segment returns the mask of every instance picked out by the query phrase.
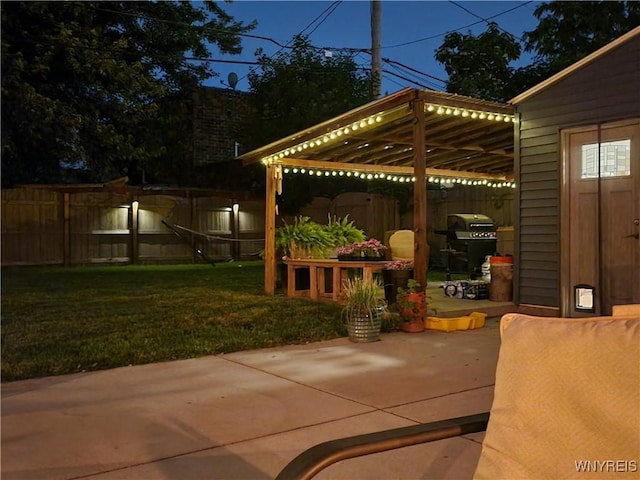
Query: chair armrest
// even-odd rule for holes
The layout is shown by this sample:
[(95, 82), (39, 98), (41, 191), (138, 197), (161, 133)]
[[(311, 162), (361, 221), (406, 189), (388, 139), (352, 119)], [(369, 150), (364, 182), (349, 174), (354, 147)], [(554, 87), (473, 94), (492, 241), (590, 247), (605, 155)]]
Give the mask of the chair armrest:
[(310, 479), (322, 470), (339, 461), (347, 459), (404, 447), (473, 433), (485, 431), (489, 420), (489, 412), (478, 414), (382, 431), (342, 438), (321, 443), (304, 451), (292, 460), (277, 476), (275, 480), (303, 480)]

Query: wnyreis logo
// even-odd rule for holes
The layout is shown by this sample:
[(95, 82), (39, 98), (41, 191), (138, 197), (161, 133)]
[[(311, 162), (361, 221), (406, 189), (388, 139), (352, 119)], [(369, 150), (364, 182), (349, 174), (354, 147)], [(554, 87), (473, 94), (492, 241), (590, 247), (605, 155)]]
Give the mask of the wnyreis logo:
[(633, 473), (638, 471), (638, 465), (636, 460), (576, 460), (575, 463), (576, 471), (579, 472), (612, 473), (624, 473), (629, 472)]

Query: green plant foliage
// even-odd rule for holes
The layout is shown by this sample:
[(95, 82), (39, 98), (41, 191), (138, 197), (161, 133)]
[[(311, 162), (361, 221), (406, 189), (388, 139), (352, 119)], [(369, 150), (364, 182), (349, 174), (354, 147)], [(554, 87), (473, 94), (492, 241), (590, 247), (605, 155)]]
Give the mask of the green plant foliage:
[(344, 285), (342, 293), (346, 302), (343, 308), (343, 313), (347, 316), (364, 314), (373, 320), (375, 310), (385, 306), (383, 298), (381, 298), (381, 291), (383, 291), (383, 285), (379, 279), (375, 277), (369, 280), (365, 280), (361, 277), (348, 278)]
[[(216, 2), (75, 2), (8, 2), (2, 4), (2, 186), (19, 182), (52, 183), (71, 179), (70, 172), (83, 181), (104, 181), (127, 174), (134, 184), (143, 170), (150, 176), (161, 176), (174, 182), (183, 177), (191, 163), (190, 146), (192, 115), (188, 102), (195, 88), (215, 74), (208, 62), (191, 61), (188, 57), (210, 57), (210, 44), (226, 54), (241, 52), (240, 35), (255, 27), (234, 21)], [(175, 155), (181, 155), (182, 162), (176, 162)]]
[(292, 224), (286, 224), (276, 229), (276, 249), (282, 254), (291, 258), (326, 258), (328, 251), (333, 245), (333, 239), (323, 226), (313, 221), (307, 216), (297, 216)]
[(340, 247), (351, 243), (355, 243), (364, 241), (366, 237), (364, 231), (356, 227), (353, 220), (349, 222), (348, 215), (342, 218), (338, 218), (335, 216), (328, 215), (328, 222), (325, 229), (331, 238), (333, 247)]

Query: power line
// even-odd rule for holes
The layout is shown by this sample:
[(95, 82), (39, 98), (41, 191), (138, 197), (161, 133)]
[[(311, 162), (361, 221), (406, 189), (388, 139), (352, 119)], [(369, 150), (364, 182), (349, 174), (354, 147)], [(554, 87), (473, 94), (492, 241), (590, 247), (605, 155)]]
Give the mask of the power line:
[[(449, 4), (450, 3), (466, 12), (475, 17), (487, 23), (487, 25), (491, 25), (492, 22), (491, 22), (487, 19), (480, 16), (471, 11), (465, 7), (452, 0), (449, 0)], [(522, 41), (522, 39), (516, 35), (515, 35), (500, 27), (497, 23), (493, 22), (497, 27), (500, 30), (512, 36), (520, 41)]]
[(509, 9), (504, 11), (497, 14), (467, 25), (441, 33), (415, 40), (398, 44), (381, 47), (384, 49), (395, 48), (410, 45), (433, 39), (453, 33), (485, 22), (489, 20), (493, 19), (510, 12), (523, 7), (533, 2), (531, 1), (527, 1)]

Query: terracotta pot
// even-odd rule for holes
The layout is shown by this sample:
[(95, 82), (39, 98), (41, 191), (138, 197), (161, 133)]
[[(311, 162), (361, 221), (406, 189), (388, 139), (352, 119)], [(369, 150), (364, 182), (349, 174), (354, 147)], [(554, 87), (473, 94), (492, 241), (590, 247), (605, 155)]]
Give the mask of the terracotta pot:
[(401, 330), (405, 332), (412, 333), (416, 333), (423, 332), (425, 329), (424, 322), (421, 318), (417, 318), (410, 321), (403, 321), (401, 325)]
[(420, 319), (424, 318), (426, 309), (425, 294), (422, 292), (418, 293), (411, 293), (406, 296), (405, 301), (412, 304), (411, 308), (403, 307), (400, 312), (402, 316), (407, 317), (416, 317)]

